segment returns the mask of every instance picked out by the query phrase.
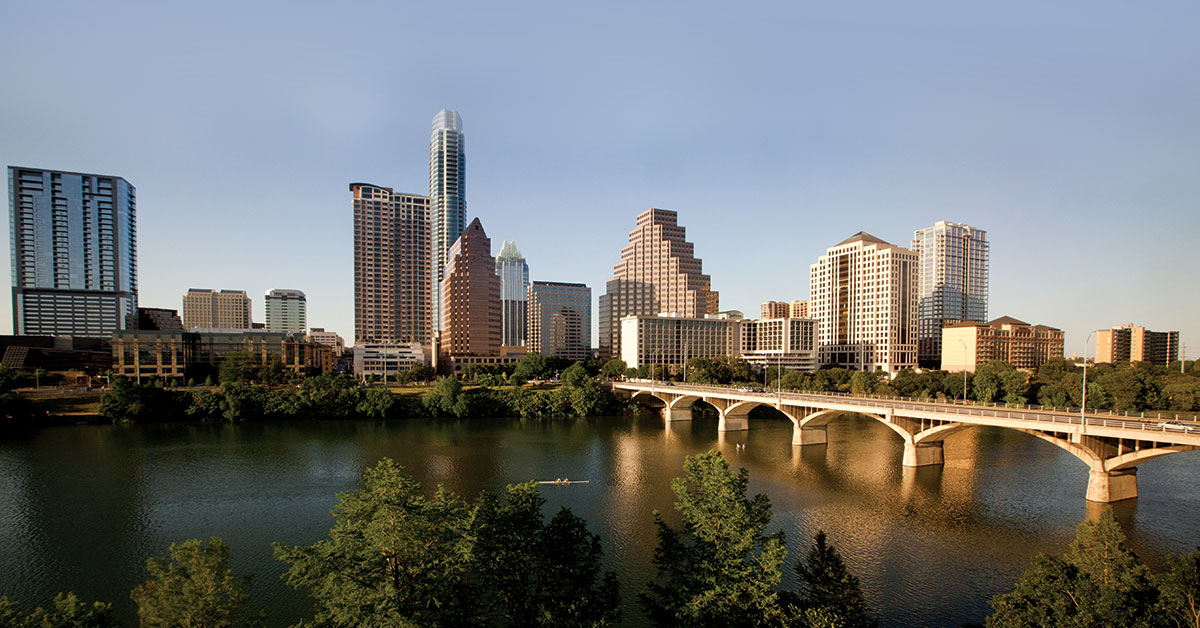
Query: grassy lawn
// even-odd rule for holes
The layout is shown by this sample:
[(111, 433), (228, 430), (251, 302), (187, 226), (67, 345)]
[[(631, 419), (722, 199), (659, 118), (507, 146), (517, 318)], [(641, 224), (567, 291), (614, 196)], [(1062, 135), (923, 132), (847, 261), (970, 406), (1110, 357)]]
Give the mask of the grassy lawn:
[(93, 393), (65, 393), (50, 395), (29, 395), (25, 397), (38, 409), (45, 410), (46, 414), (60, 416), (94, 416), (99, 414), (100, 395)]

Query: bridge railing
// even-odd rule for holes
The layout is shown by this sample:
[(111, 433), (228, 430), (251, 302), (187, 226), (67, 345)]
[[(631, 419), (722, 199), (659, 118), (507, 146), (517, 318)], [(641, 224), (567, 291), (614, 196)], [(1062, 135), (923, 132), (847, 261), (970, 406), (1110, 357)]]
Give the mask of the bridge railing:
[[(757, 395), (769, 399), (786, 399), (802, 401), (827, 401), (829, 397), (857, 401), (869, 407), (887, 409), (929, 410), (932, 405), (939, 412), (955, 415), (1014, 419), (1053, 423), (1080, 424), (1081, 420), (1079, 409), (1059, 411), (1047, 410), (1043, 405), (1039, 407), (973, 402), (967, 404), (917, 400), (910, 398), (875, 395), (853, 395), (841, 392), (803, 393), (760, 390), (742, 390), (738, 387), (689, 384), (683, 384), (676, 387), (682, 389), (696, 389)], [(1167, 419), (1195, 421), (1195, 416), (1185, 419), (1185, 415), (1162, 415), (1147, 417), (1142, 412), (1135, 416), (1128, 413), (1116, 414), (1110, 410), (1088, 413), (1086, 425), (1137, 430), (1143, 432), (1200, 434), (1200, 425), (1185, 424), (1181, 427), (1165, 425), (1162, 421)], [(1103, 411), (1113, 418), (1103, 418), (1096, 416)], [(1123, 415), (1124, 419), (1115, 418)]]

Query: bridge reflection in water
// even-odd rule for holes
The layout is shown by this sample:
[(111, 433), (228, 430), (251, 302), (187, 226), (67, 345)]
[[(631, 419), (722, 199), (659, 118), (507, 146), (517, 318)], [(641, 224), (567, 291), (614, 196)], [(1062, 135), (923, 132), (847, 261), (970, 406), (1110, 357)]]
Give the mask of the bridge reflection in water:
[(1140, 417), (1029, 407), (1010, 407), (922, 401), (907, 399), (811, 393), (759, 392), (719, 386), (683, 385), (663, 385), (656, 382), (612, 382), (613, 390), (626, 392), (633, 398), (655, 399), (662, 404), (662, 414), (667, 424), (691, 420), (693, 407), (699, 401), (715, 407), (719, 415), (718, 433), (748, 430), (750, 410), (763, 406), (776, 409), (793, 423), (792, 445), (800, 447), (827, 443), (826, 427), (830, 421), (844, 414), (859, 414), (875, 419), (890, 427), (904, 442), (902, 466), (916, 468), (944, 464), (943, 441), (949, 435), (974, 426), (994, 426), (1023, 432), (1067, 450), (1090, 467), (1086, 499), (1091, 502), (1110, 503), (1137, 497), (1137, 466), (1146, 461), (1177, 452), (1200, 449), (1200, 423), (1190, 422), (1175, 426), (1162, 423), (1166, 416)]

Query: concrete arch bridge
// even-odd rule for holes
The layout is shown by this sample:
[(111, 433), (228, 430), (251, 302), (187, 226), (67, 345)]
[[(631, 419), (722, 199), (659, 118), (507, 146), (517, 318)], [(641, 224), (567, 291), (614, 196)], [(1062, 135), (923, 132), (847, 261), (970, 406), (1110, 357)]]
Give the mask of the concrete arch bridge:
[(771, 406), (793, 422), (793, 446), (826, 444), (826, 425), (842, 414), (861, 414), (879, 421), (895, 431), (904, 442), (903, 465), (913, 467), (944, 464), (943, 441), (949, 435), (972, 426), (993, 426), (1024, 432), (1067, 450), (1089, 466), (1089, 478), (1086, 499), (1097, 502), (1113, 502), (1137, 497), (1136, 467), (1143, 462), (1180, 451), (1200, 450), (1200, 424), (1193, 416), (1174, 424), (1175, 415), (1138, 416), (1116, 415), (1103, 411), (1082, 416), (1078, 410), (1031, 408), (1020, 408), (820, 393), (756, 392), (747, 389), (686, 384), (666, 385), (657, 382), (613, 381), (613, 390), (628, 393), (633, 399), (652, 397), (662, 403), (664, 421), (691, 420), (693, 404), (701, 400), (719, 410), (718, 431), (748, 430), (748, 413), (757, 406)]

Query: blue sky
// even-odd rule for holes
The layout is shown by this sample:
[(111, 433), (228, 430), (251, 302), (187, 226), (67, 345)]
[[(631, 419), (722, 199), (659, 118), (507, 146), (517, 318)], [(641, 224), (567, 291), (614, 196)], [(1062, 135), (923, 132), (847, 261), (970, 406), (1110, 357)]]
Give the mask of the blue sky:
[(915, 229), (948, 219), (988, 230), (992, 248), (990, 313), (1064, 328), (1068, 355), (1082, 350), (1088, 330), (1130, 322), (1181, 331), (1190, 358), (1200, 356), (1200, 299), (1192, 246), (1200, 227), (1200, 6), (1193, 2), (821, 3), (162, 3), (8, 2), (0, 26), (5, 81), (0, 81), (0, 160), (4, 164), (117, 174), (137, 185), (140, 304), (178, 309), (189, 286), (248, 290), (257, 320), (263, 320), (263, 292), (272, 288), (299, 288), (309, 295), (309, 323), (353, 336), (352, 231), (349, 182), (363, 181), (426, 194), (430, 121), (441, 107), (458, 109), (464, 121), (468, 162), (467, 214), (480, 217), (497, 252), (502, 239), (515, 239), (537, 280), (585, 282), (600, 294), (638, 213), (651, 206), (677, 210), (725, 308), (756, 313), (761, 300), (806, 298), (808, 268), (827, 248), (861, 229), (906, 247)]

